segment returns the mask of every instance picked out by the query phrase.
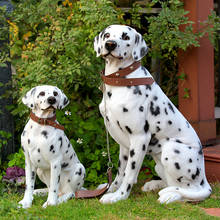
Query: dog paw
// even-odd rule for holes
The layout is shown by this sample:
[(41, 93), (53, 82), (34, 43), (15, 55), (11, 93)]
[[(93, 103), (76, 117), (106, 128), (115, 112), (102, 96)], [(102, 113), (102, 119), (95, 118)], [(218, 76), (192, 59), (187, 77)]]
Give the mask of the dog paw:
[(44, 196), (48, 194), (48, 189), (44, 188), (46, 189), (38, 189), (34, 190), (33, 195), (36, 196)]
[(108, 184), (109, 183), (106, 183), (98, 185), (99, 186), (95, 189), (101, 189), (107, 186)]
[(103, 196), (102, 197), (100, 200), (101, 203), (105, 204), (109, 204), (117, 202), (117, 201), (124, 200), (128, 198), (128, 194), (125, 194), (118, 191), (117, 191), (113, 193), (108, 193)]
[(114, 181), (109, 188), (108, 191), (108, 193), (112, 193), (117, 191), (120, 185), (118, 184), (119, 185), (114, 184)]
[(64, 202), (66, 202), (70, 199), (75, 197), (75, 193), (71, 193), (73, 192), (69, 193), (63, 195), (58, 198), (58, 204), (60, 204)]
[(24, 208), (22, 209), (30, 208), (32, 204), (32, 201), (30, 200), (26, 200), (25, 199), (21, 200), (18, 204), (18, 208)]
[(177, 201), (182, 201), (182, 197), (179, 193), (175, 192), (165, 192), (163, 193), (159, 193), (160, 196), (158, 200), (162, 205), (164, 203), (167, 204)]
[(49, 206), (53, 206), (57, 205), (58, 202), (57, 201), (53, 201), (47, 200), (43, 205), (43, 206), (41, 207), (46, 208)]
[(153, 181), (146, 182), (142, 188), (141, 187), (142, 191), (146, 192), (153, 191), (160, 189), (166, 186), (166, 184), (161, 180), (151, 180)]

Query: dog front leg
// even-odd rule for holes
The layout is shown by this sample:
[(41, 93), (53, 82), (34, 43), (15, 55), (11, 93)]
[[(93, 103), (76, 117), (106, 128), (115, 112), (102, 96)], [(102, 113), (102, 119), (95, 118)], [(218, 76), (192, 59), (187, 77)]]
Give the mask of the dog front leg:
[(22, 208), (27, 208), (31, 207), (33, 199), (33, 194), (35, 181), (36, 175), (36, 169), (33, 165), (30, 160), (29, 154), (26, 149), (27, 154), (26, 152), (25, 155), (25, 165), (26, 163), (25, 169), (25, 173), (26, 187), (24, 195), (24, 198), (18, 203), (20, 204)]
[(113, 203), (118, 201), (121, 200), (127, 199), (134, 183), (136, 183), (138, 174), (140, 169), (147, 150), (147, 147), (149, 143), (151, 136), (150, 132), (146, 134), (142, 135), (132, 135), (130, 141), (131, 144), (130, 147), (129, 155), (126, 168), (125, 171), (124, 177), (122, 183), (120, 187), (116, 192), (112, 193), (105, 194), (100, 200), (100, 202), (105, 203)]
[(129, 150), (122, 145), (120, 145), (119, 161), (118, 164), (118, 171), (114, 181), (113, 182), (110, 187), (108, 191), (109, 192), (113, 192), (119, 188), (122, 182), (124, 176), (124, 172), (126, 167), (129, 155), (127, 154), (129, 154)]
[(57, 204), (58, 202), (58, 194), (60, 178), (61, 168), (61, 164), (62, 158), (60, 157), (61, 158), (57, 158), (51, 162), (50, 167), (51, 174), (50, 177), (50, 184), (48, 196), (47, 201), (43, 204), (43, 208), (45, 208), (50, 205), (52, 206)]

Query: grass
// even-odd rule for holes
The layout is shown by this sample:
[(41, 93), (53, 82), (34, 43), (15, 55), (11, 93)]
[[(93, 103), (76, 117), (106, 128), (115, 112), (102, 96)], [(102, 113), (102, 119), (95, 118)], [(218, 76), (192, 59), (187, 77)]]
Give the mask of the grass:
[(129, 198), (124, 201), (119, 201), (118, 203), (106, 205), (101, 204), (98, 199), (78, 200), (73, 199), (61, 205), (44, 209), (41, 207), (46, 200), (46, 197), (35, 197), (32, 207), (26, 210), (17, 208), (17, 203), (21, 200), (23, 195), (14, 193), (9, 194), (7, 193), (2, 193), (0, 204), (0, 220), (7, 219), (48, 219), (57, 220), (61, 219), (86, 220), (100, 219), (109, 220), (133, 219), (137, 220), (144, 219), (179, 219), (177, 220), (186, 219), (218, 219), (220, 218), (206, 215), (202, 208), (220, 208), (220, 183), (213, 185), (213, 193), (211, 197), (200, 203), (186, 203), (178, 202), (166, 205), (162, 205), (157, 202), (158, 194), (154, 192), (144, 193), (140, 191), (140, 184), (134, 187)]

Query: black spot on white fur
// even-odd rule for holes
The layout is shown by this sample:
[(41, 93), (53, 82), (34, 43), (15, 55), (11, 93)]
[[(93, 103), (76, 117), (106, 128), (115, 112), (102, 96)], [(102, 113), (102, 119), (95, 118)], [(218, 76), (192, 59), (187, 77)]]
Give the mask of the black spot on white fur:
[(158, 144), (159, 140), (155, 137), (155, 134), (152, 134), (151, 139), (149, 145), (153, 146), (157, 144)]
[(58, 141), (60, 141), (60, 149), (62, 147), (63, 141), (62, 137), (59, 137)]
[(179, 154), (180, 154), (180, 151), (176, 149), (174, 149), (174, 153)]
[(135, 94), (137, 94), (142, 95), (142, 93), (139, 87), (140, 86), (135, 86), (135, 88), (133, 92)]
[(61, 168), (63, 169), (67, 167), (69, 164), (64, 162), (64, 163), (61, 164)]
[(180, 166), (178, 162), (175, 162), (174, 164), (176, 169), (179, 170), (180, 168)]
[(140, 112), (143, 112), (144, 111), (144, 107), (142, 106), (140, 106), (139, 109)]
[(182, 143), (183, 142), (178, 139), (176, 139), (177, 144), (178, 143)]
[(128, 112), (128, 109), (124, 107), (123, 108), (123, 112)]
[(117, 124), (122, 131), (124, 130), (122, 128), (119, 121), (117, 121)]
[(173, 108), (172, 104), (168, 102), (168, 106), (171, 111), (175, 114), (174, 108)]
[(160, 114), (160, 110), (159, 106), (155, 106), (153, 102), (151, 100), (150, 105), (150, 111), (153, 116), (156, 116)]
[(201, 186), (204, 185), (204, 180), (202, 180), (200, 184)]
[(49, 137), (47, 136), (48, 134), (49, 133), (45, 130), (44, 130), (40, 133), (47, 139)]
[(128, 159), (128, 158), (125, 154), (123, 157), (126, 162)]
[(129, 134), (132, 134), (132, 130), (127, 126), (125, 126), (125, 127)]
[(112, 94), (109, 90), (107, 93), (107, 94), (110, 99), (112, 95)]
[(136, 33), (135, 40), (135, 44), (138, 44), (140, 40), (140, 36), (137, 34)]
[(134, 170), (136, 167), (136, 162), (134, 160), (131, 164), (131, 168)]
[(148, 75), (147, 71), (142, 65), (141, 68), (142, 70), (146, 76)]
[(130, 157), (133, 157), (135, 154), (135, 152), (133, 148), (130, 152)]
[(182, 176), (178, 178), (177, 181), (180, 182), (182, 181), (180, 180), (184, 177)]
[(193, 180), (198, 176), (200, 175), (200, 172), (198, 167), (197, 166), (196, 173), (195, 174), (191, 174), (193, 175), (191, 176)]
[(80, 176), (82, 173), (82, 168), (80, 168), (78, 172), (75, 173), (75, 174)]
[(146, 85), (146, 90), (150, 90), (151, 92), (151, 85)]
[(156, 126), (156, 131), (157, 133), (161, 131), (159, 130), (161, 130), (159, 126)]
[(52, 144), (50, 147), (50, 151), (53, 151), (54, 150), (54, 146)]
[(146, 119), (144, 127), (144, 131), (147, 133), (149, 129), (149, 124), (147, 120)]
[(168, 115), (167, 108), (165, 108), (164, 111), (166, 115)]

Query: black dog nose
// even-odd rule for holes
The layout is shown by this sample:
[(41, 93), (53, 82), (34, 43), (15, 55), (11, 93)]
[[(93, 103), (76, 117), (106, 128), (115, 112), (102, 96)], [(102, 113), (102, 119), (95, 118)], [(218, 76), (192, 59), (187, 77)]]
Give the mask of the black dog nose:
[(115, 41), (109, 40), (107, 42), (106, 40), (105, 47), (109, 52), (110, 52), (114, 50), (117, 46), (117, 43)]
[(50, 96), (50, 98), (49, 96), (47, 100), (50, 105), (51, 103), (51, 105), (56, 103), (56, 98), (52, 96)]

